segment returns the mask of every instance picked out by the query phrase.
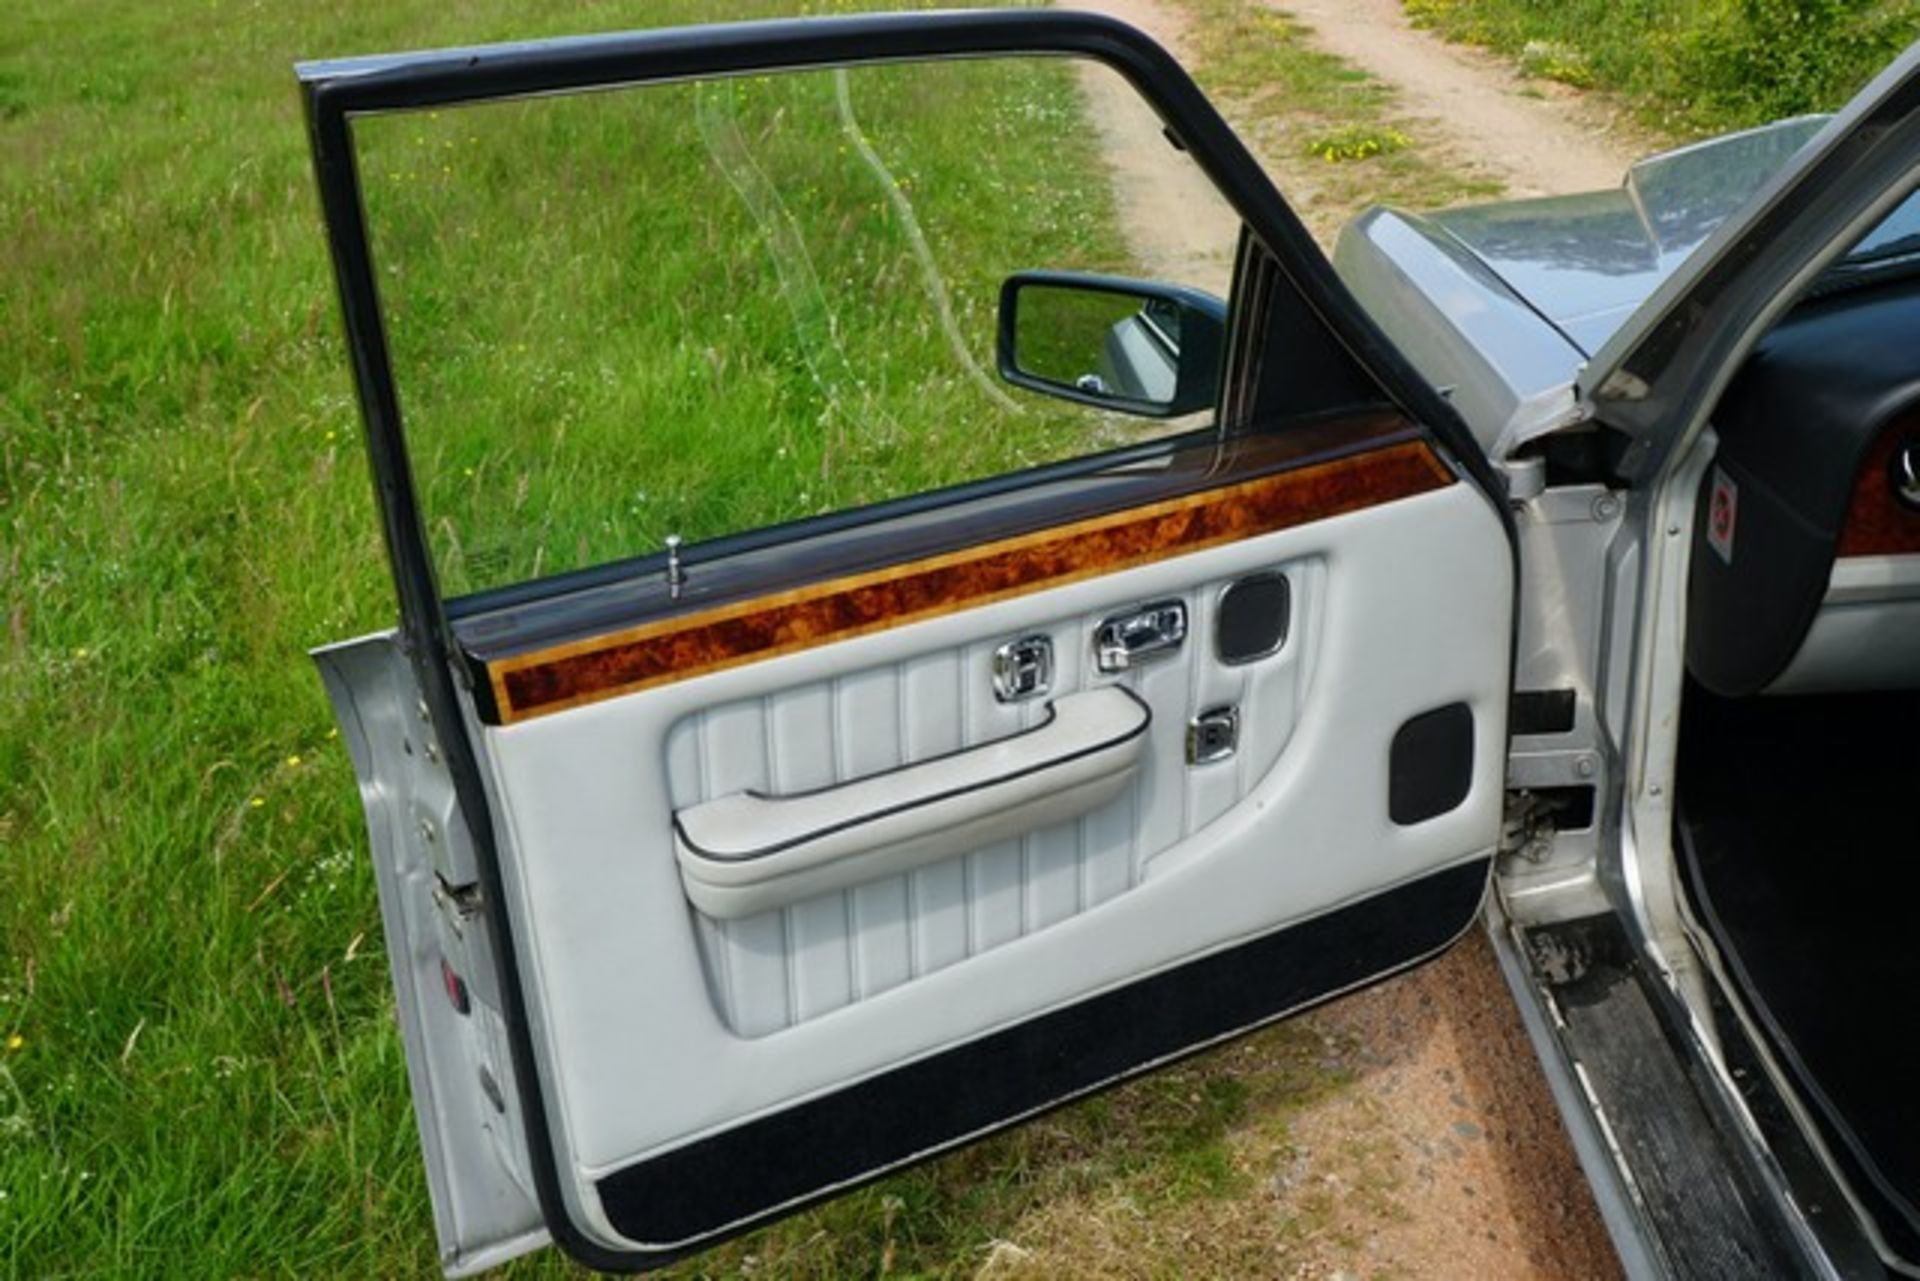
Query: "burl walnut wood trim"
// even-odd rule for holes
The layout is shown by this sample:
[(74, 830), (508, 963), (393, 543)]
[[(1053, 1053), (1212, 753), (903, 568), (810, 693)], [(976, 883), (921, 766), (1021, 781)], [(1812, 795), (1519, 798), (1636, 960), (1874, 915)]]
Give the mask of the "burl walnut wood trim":
[(970, 548), (491, 661), (485, 666), (501, 724), (508, 724), (657, 685), (891, 628), (1408, 497), (1454, 483), (1456, 478), (1424, 441), (1410, 441)]
[(1837, 554), (1842, 557), (1874, 555), (1920, 554), (1920, 513), (1901, 504), (1895, 496), (1890, 476), (1896, 450), (1906, 441), (1920, 433), (1920, 419), (1908, 414), (1882, 430), (1860, 467), (1841, 533)]

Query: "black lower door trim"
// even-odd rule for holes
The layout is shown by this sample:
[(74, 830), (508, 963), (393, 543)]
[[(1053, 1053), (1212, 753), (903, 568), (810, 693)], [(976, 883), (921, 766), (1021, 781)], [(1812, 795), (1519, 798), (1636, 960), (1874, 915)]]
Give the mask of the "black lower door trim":
[(1445, 948), (1472, 923), (1482, 899), (1491, 864), (1479, 859), (1007, 1029), (608, 1175), (596, 1185), (608, 1221), (631, 1241), (675, 1244), (632, 1255), (634, 1267), (655, 1266), (848, 1187), (910, 1164), (1387, 974)]

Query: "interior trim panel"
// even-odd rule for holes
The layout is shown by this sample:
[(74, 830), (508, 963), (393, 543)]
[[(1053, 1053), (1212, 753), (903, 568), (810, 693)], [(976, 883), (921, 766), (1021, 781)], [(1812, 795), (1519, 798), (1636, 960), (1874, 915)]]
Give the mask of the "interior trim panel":
[[(1186, 584), (1176, 597), (1192, 623), (1188, 642), (1127, 673), (1102, 672), (1091, 641), (1107, 611), (1036, 615), (1021, 630), (1053, 652), (1052, 707), (1104, 697), (1117, 731), (1130, 720), (1144, 721), (1123, 768), (1097, 768), (1075, 789), (1051, 789), (1039, 806), (997, 807), (988, 819), (949, 831), (940, 851), (875, 847), (876, 865), (835, 869), (830, 882), (796, 888), (781, 884), (776, 898), (740, 911), (708, 877), (755, 870), (694, 864), (677, 850), (714, 1006), (727, 1028), (744, 1037), (766, 1036), (897, 989), (1094, 911), (1137, 888), (1168, 851), (1233, 810), (1278, 764), (1306, 706), (1328, 576), (1324, 557), (1262, 565), (1257, 575), (1292, 583), (1298, 623), (1283, 646), (1261, 661), (1235, 666), (1219, 662), (1208, 639), (1224, 625), (1224, 577)], [(1053, 723), (1056, 714), (1041, 700), (1004, 702), (991, 676), (997, 636), (990, 633), (961, 645), (697, 710), (668, 731), (665, 753), (670, 799), (677, 813), (697, 813), (718, 799), (753, 795), (812, 796), (1027, 741)], [(1196, 766), (1183, 755), (1188, 727), (1206, 708), (1236, 708), (1239, 723), (1231, 752)]]
[(482, 700), (492, 698), (485, 664), (643, 625), (694, 614), (1140, 506), (1419, 438), (1422, 434), (1404, 414), (1378, 404), (1316, 414), (1301, 414), (1227, 430), (1211, 426), (960, 484), (702, 541), (683, 548), (677, 592), (667, 583), (669, 557), (664, 550), (447, 601), (446, 609)]
[[(1413, 497), (751, 663), (482, 732), (502, 829), (506, 898), (541, 996), (536, 1027), (549, 1056), (552, 1134), (582, 1228), (612, 1249), (629, 1239), (597, 1213), (591, 1185), (609, 1174), (874, 1077), (1484, 856), (1499, 839), (1513, 585), (1499, 515), (1473, 486), (1451, 483)], [(838, 784), (1007, 736), (1042, 719), (1045, 700), (999, 701), (992, 658), (1005, 643), (1046, 635), (1055, 650), (1051, 699), (1117, 683), (1154, 709), (1140, 766), (1128, 793), (1087, 814), (914, 869), (736, 920), (714, 921), (690, 901), (673, 842), (673, 814), (746, 789), (781, 794)], [(1391, 740), (1408, 718), (1457, 701), (1473, 711), (1472, 786), (1457, 808), (1409, 828), (1389, 818)], [(1274, 656), (1233, 668), (1213, 654), (1217, 602), (1227, 584), (1277, 571), (1292, 582), (1293, 626)], [(1169, 599), (1186, 602), (1189, 636), (1178, 652), (1114, 673), (1101, 671), (1093, 638), (1102, 619)], [(1239, 708), (1238, 746), (1224, 761), (1189, 756), (1190, 720), (1222, 705)]]
[(1873, 688), (1888, 665), (1855, 660), (1889, 646), (1898, 649), (1914, 615), (1910, 602), (1830, 599), (1844, 569), (1865, 559), (1920, 554), (1920, 479), (1904, 473), (1920, 466), (1920, 364), (1914, 338), (1920, 331), (1920, 289), (1911, 279), (1822, 296), (1799, 306), (1759, 342), (1714, 409), (1719, 444), (1714, 464), (1702, 478), (1689, 572), (1686, 649), (1689, 675), (1723, 698), (1768, 693)]
[(624, 1238), (664, 1249), (662, 1263), (683, 1243), (734, 1232), (1008, 1126), (1433, 955), (1448, 946), (1472, 923), (1487, 886), (1490, 861), (1483, 858), (1440, 871), (1360, 902), (1185, 964), (611, 1173), (594, 1184), (605, 1218)]
[(1414, 438), (1076, 522), (685, 615), (484, 662), (494, 713), (501, 725), (748, 663), (763, 660), (1325, 519), (1453, 484), (1457, 478), (1424, 440)]

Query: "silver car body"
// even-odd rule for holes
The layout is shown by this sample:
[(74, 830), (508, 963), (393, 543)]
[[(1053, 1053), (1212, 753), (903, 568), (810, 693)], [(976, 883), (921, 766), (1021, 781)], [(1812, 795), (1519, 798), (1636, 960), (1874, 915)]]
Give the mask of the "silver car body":
[[(1604, 811), (1589, 833), (1521, 833), (1522, 855), (1503, 864), (1488, 927), (1630, 1275), (1693, 1275), (1701, 1266), (1663, 1243), (1647, 1154), (1622, 1141), (1595, 1040), (1584, 1043), (1552, 990), (1559, 959), (1543, 956), (1539, 941), (1555, 924), (1607, 909), (1617, 914), (1693, 1041), (1686, 1054), (1714, 1085), (1754, 1173), (1807, 1249), (1805, 1265), (1818, 1275), (1873, 1275), (1907, 1268), (1876, 1239), (1868, 1251), (1835, 1230), (1830, 1206), (1851, 1197), (1781, 1116), (1805, 1117), (1770, 1087), (1778, 1079), (1753, 1027), (1722, 998), (1729, 978), (1678, 886), (1671, 840), (1688, 553), (1697, 492), (1716, 445), (1708, 413), (1754, 343), (1822, 277), (1914, 230), (1920, 218), (1920, 123), (1909, 101), (1920, 73), (1920, 49), (1910, 50), (1838, 116), (1795, 119), (1656, 156), (1634, 166), (1616, 190), (1420, 214), (1375, 208), (1341, 233), (1335, 264), (1372, 316), (1427, 377), (1447, 391), (1495, 462), (1505, 465), (1519, 523), (1523, 579), (1517, 687), (1571, 685), (1581, 690), (1581, 721), (1549, 751), (1516, 736), (1509, 783), (1525, 789), (1599, 778)], [(1545, 436), (1603, 428), (1623, 436), (1627, 493), (1546, 490), (1533, 462), (1515, 454)], [(1886, 594), (1836, 602), (1837, 582), (1820, 611), (1878, 610), (1881, 634), (1912, 634), (1911, 593), (1888, 568)], [(1823, 649), (1818, 621), (1796, 666), (1812, 667), (1818, 688), (1841, 688), (1860, 665), (1859, 636)], [(1905, 666), (1898, 681), (1920, 680), (1920, 668)]]

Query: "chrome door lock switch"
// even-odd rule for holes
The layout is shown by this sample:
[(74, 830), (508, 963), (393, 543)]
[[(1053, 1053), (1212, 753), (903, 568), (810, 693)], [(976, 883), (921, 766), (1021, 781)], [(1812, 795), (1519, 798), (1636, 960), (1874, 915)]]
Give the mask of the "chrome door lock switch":
[(1236, 752), (1239, 727), (1239, 714), (1236, 706), (1222, 706), (1203, 711), (1189, 723), (1186, 739), (1186, 758), (1190, 765), (1208, 764), (1230, 758)]
[(995, 651), (992, 662), (993, 681), (997, 700), (1004, 703), (1026, 700), (1045, 694), (1051, 687), (1055, 668), (1051, 638), (1044, 635), (1034, 635), (1007, 642)]

